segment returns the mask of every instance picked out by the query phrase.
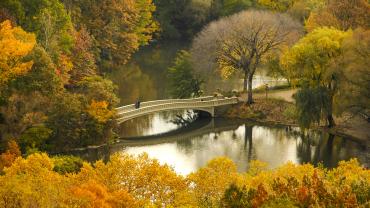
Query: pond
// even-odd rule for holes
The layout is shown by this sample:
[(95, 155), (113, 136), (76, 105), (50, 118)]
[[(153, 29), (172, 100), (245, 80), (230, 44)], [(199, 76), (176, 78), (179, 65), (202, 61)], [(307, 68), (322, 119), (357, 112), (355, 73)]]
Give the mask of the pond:
[(172, 122), (179, 115), (186, 115), (186, 112), (163, 112), (131, 120), (121, 125), (119, 133), (123, 138), (131, 138), (130, 140), (114, 150), (114, 152), (123, 152), (136, 155), (146, 152), (150, 157), (158, 159), (162, 163), (166, 163), (172, 166), (176, 172), (180, 173), (185, 175), (202, 167), (210, 160), (216, 157), (222, 156), (226, 156), (233, 160), (237, 165), (239, 171), (245, 171), (248, 167), (250, 160), (260, 160), (268, 163), (270, 168), (277, 167), (289, 161), (297, 164), (310, 163), (316, 165), (321, 163), (326, 167), (336, 167), (339, 161), (356, 157), (365, 167), (370, 167), (369, 155), (365, 147), (353, 141), (339, 137), (323, 133), (311, 131), (303, 135), (299, 128), (289, 128), (280, 126), (266, 126), (249, 122), (243, 122), (235, 120), (217, 118), (207, 120), (203, 119), (195, 121), (188, 127), (181, 128)]

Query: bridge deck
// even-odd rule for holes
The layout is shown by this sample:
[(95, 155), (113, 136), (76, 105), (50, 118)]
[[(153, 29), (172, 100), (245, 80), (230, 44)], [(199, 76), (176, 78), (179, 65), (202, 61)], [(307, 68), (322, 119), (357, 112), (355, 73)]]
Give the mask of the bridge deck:
[(238, 102), (238, 100), (236, 97), (230, 98), (217, 98), (210, 96), (205, 97), (190, 99), (175, 99), (152, 101), (142, 103), (139, 109), (135, 109), (134, 105), (130, 105), (121, 107), (116, 109), (117, 111), (117, 121), (120, 123), (140, 116), (156, 112), (169, 110), (190, 109), (201, 110), (209, 112), (213, 115), (213, 109), (216, 107), (226, 105), (234, 104)]

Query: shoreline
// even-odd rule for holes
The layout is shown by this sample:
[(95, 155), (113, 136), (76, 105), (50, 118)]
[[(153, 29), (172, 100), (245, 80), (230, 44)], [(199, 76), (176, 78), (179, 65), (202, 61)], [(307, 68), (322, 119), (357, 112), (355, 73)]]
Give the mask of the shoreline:
[[(298, 123), (289, 121), (280, 118), (281, 119), (274, 119), (274, 115), (265, 114), (263, 118), (259, 118), (254, 116), (252, 116), (259, 112), (253, 111), (255, 107), (260, 108), (260, 106), (258, 106), (259, 102), (263, 102), (267, 100), (261, 99), (255, 99), (255, 103), (252, 105), (247, 105), (243, 102), (239, 102), (239, 103), (232, 106), (230, 108), (226, 113), (220, 116), (221, 117), (231, 119), (238, 119), (241, 121), (246, 121), (269, 126), (277, 126), (296, 127), (300, 127)], [(331, 128), (324, 126), (313, 126), (308, 129), (313, 130), (331, 134), (340, 137), (347, 139), (368, 147), (370, 142), (370, 138), (365, 136), (361, 137), (362, 136), (355, 135), (346, 127), (341, 124), (337, 124), (335, 127)], [(278, 102), (283, 102), (287, 105), (293, 105), (293, 103), (279, 99)], [(274, 98), (269, 98), (268, 101), (274, 101)], [(248, 114), (252, 114), (253, 115), (247, 118)], [(279, 106), (280, 110), (283, 109)], [(245, 110), (246, 107), (249, 110)]]

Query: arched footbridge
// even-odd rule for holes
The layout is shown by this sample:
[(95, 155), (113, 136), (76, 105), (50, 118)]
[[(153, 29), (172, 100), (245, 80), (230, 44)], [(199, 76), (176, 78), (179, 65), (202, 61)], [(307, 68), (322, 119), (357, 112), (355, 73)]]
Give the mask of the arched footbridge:
[(154, 113), (163, 111), (188, 109), (191, 110), (198, 110), (208, 112), (212, 117), (217, 116), (217, 114), (224, 111), (226, 106), (238, 103), (238, 97), (227, 98), (221, 97), (208, 96), (204, 97), (189, 99), (175, 99), (159, 100), (144, 102), (140, 103), (140, 108), (136, 109), (134, 104), (124, 106), (116, 108), (117, 114), (116, 118), (118, 123), (122, 123), (129, 120), (142, 116)]

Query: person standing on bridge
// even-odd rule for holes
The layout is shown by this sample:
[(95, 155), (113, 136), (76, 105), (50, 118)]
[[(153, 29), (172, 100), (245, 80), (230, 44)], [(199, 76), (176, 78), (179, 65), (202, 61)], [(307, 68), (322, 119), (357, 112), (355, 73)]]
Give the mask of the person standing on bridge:
[(138, 98), (135, 103), (135, 107), (136, 109), (140, 108), (140, 100)]

